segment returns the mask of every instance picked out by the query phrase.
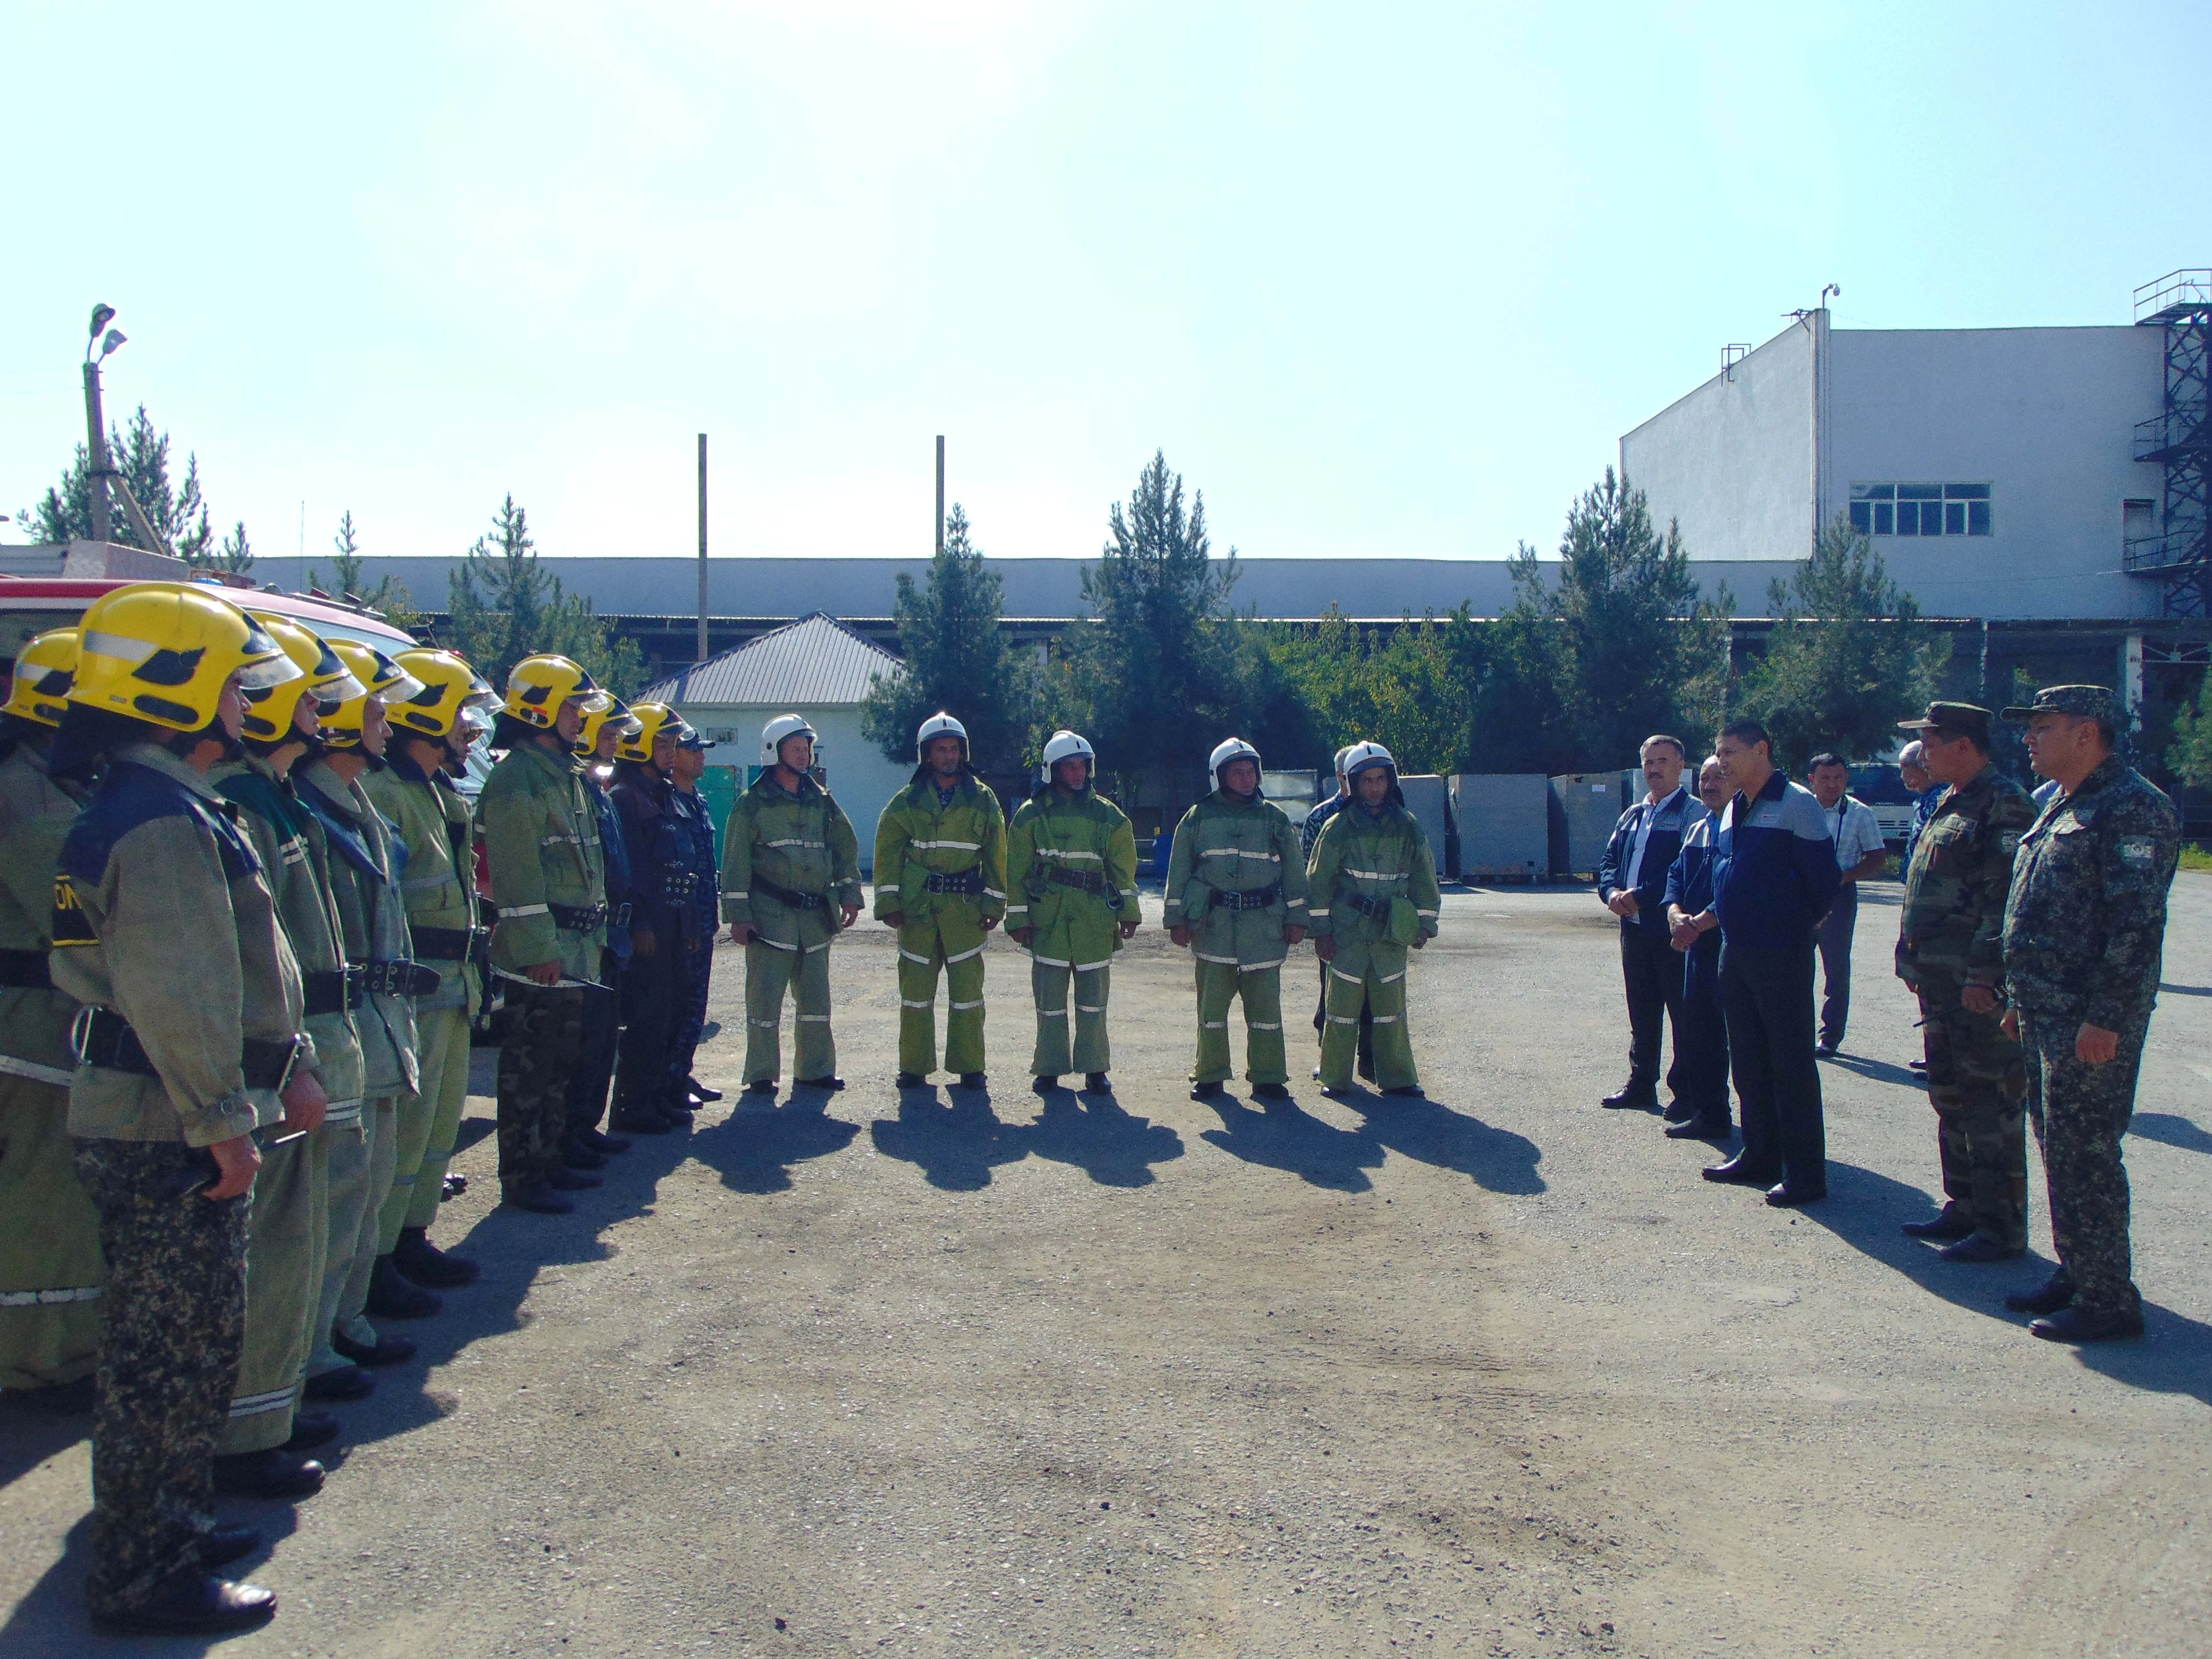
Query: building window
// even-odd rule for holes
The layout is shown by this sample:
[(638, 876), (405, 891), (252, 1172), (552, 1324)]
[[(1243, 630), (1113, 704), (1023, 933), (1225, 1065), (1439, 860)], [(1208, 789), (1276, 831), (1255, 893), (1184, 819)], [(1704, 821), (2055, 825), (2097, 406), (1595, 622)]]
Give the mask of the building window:
[(2144, 498), (2128, 498), (2122, 501), (2123, 549), (2154, 538), (2156, 529), (2157, 501)]
[(1853, 483), (1849, 514), (1853, 529), (1872, 536), (1985, 536), (1992, 533), (1991, 486), (1987, 483)]

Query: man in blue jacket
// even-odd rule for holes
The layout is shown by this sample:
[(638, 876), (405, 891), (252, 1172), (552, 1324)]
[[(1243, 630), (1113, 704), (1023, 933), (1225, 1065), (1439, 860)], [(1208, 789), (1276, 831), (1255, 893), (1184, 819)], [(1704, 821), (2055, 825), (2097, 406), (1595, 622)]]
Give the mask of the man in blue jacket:
[(1729, 1094), (1729, 1050), (1718, 973), (1722, 943), (1717, 917), (1712, 913), (1712, 866), (1715, 830), (1732, 796), (1726, 766), (1715, 756), (1704, 761), (1698, 773), (1698, 793), (1708, 813), (1692, 825), (1668, 872), (1665, 898), (1672, 948), (1683, 955), (1683, 1008), (1677, 1029), (1677, 1100), (1688, 1109), (1686, 1115), (1664, 1131), (1669, 1138), (1726, 1140), (1735, 1133)]
[(1647, 796), (1620, 815), (1598, 872), (1598, 896), (1620, 920), (1620, 954), (1632, 1037), (1629, 1078), (1619, 1091), (1601, 1101), (1607, 1109), (1656, 1109), (1663, 1023), (1673, 1025), (1675, 1058), (1667, 1074), (1669, 1121), (1683, 1121), (1691, 1112), (1682, 1099), (1683, 957), (1671, 942), (1665, 899), (1668, 876), (1688, 827), (1704, 816), (1704, 808), (1681, 781), (1686, 758), (1686, 746), (1674, 736), (1658, 733), (1645, 739), (1638, 752)]
[(1826, 1197), (1825, 1133), (1815, 1047), (1813, 987), (1815, 928), (1834, 903), (1842, 881), (1826, 815), (1814, 794), (1775, 769), (1770, 736), (1758, 722), (1740, 719), (1723, 726), (1716, 749), (1735, 789), (1714, 836), (1713, 907), (1722, 936), (1720, 975), (1735, 1081), (1741, 1109), (1743, 1145), (1738, 1156), (1703, 1171), (1709, 1181), (1766, 1187), (1766, 1202), (1780, 1208)]

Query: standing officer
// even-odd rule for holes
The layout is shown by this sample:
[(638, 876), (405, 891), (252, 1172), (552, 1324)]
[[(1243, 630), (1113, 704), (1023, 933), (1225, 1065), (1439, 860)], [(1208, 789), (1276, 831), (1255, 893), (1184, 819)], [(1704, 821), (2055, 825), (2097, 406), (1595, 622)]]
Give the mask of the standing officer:
[(1382, 744), (1368, 741), (1351, 747), (1345, 770), (1353, 792), (1352, 805), (1334, 816), (1318, 839), (1307, 881), (1316, 952), (1329, 969), (1330, 1012), (1320, 1054), (1324, 1094), (1339, 1098), (1351, 1091), (1359, 1009), (1363, 1005), (1372, 1013), (1376, 1077), (1385, 1096), (1421, 1096), (1407, 1024), (1406, 979), (1409, 950), (1419, 950), (1437, 933), (1441, 898), (1426, 832), (1405, 806), (1394, 759)]
[(526, 657), (513, 669), (491, 745), (507, 750), (478, 796), (497, 921), (492, 941), (493, 971), (506, 985), (507, 1025), (500, 1060), (497, 1107), (500, 1176), (504, 1201), (536, 1213), (568, 1213), (574, 1207), (563, 1193), (592, 1184), (563, 1164), (571, 1074), (584, 1062), (586, 990), (599, 984), (606, 919), (605, 875), (597, 814), (574, 750), (588, 714), (606, 712), (613, 702), (574, 661), (555, 653)]
[(1683, 955), (1673, 948), (1665, 909), (1667, 877), (1687, 828), (1702, 815), (1702, 808), (1680, 781), (1686, 760), (1686, 748), (1677, 737), (1657, 733), (1645, 739), (1638, 754), (1648, 795), (1620, 816), (1600, 865), (1597, 891), (1601, 900), (1619, 920), (1620, 954), (1632, 1037), (1628, 1081), (1600, 1103), (1613, 1109), (1656, 1109), (1662, 1025), (1671, 1024), (1674, 1032), (1674, 1062), (1668, 1073), (1670, 1121), (1683, 1120), (1681, 1066)]
[(1716, 747), (1735, 792), (1715, 832), (1712, 908), (1722, 934), (1720, 975), (1733, 1072), (1741, 1110), (1743, 1146), (1737, 1156), (1702, 1171), (1712, 1182), (1767, 1187), (1766, 1202), (1779, 1208), (1826, 1197), (1825, 1127), (1814, 1044), (1812, 985), (1815, 927), (1834, 903), (1841, 877), (1827, 821), (1817, 799), (1773, 766), (1769, 733), (1756, 721), (1739, 719), (1723, 726)]
[(1850, 957), (1856, 924), (1858, 882), (1879, 876), (1886, 866), (1887, 854), (1879, 824), (1871, 808), (1848, 794), (1849, 767), (1840, 756), (1823, 752), (1808, 763), (1808, 784), (1825, 814), (1839, 870), (1840, 884), (1835, 902), (1815, 931), (1823, 982), (1816, 1054), (1829, 1058), (1838, 1052), (1845, 1033), (1850, 992)]
[[(1010, 936), (1030, 954), (1037, 1033), (1031, 1066), (1038, 1092), (1048, 1092), (1071, 1066), (1085, 1073), (1085, 1089), (1096, 1093), (1111, 1092), (1107, 1017), (1112, 956), (1137, 929), (1140, 915), (1133, 831), (1127, 814), (1094, 788), (1095, 750), (1080, 734), (1061, 729), (1047, 742), (1042, 754), (1048, 781), (1014, 814), (1006, 838), (1010, 897), (1006, 915)], [(1068, 1003), (1072, 981), (1074, 1006), (1072, 1044)]]
[[(1335, 793), (1317, 805), (1299, 826), (1303, 861), (1310, 869), (1316, 845), (1325, 825), (1352, 801), (1351, 786), (1343, 771), (1351, 745), (1337, 750), (1334, 761)], [(1375, 1080), (1372, 1014), (1363, 1001), (1358, 1018), (1357, 1075), (1364, 1080)], [(1317, 1039), (1326, 1032), (1329, 978), (1329, 964), (1324, 961), (1317, 963), (1320, 983), (1313, 1023)], [(1317, 1081), (1322, 1073), (1316, 1064), (1312, 1074)]]
[[(619, 743), (640, 730), (640, 722), (621, 699), (614, 698), (606, 710), (587, 714), (575, 749), (583, 762), (581, 786), (595, 812), (604, 870), (606, 937), (599, 958), (599, 986), (585, 989), (583, 1061), (572, 1077), (568, 1098), (562, 1164), (571, 1172), (590, 1172), (604, 1166), (605, 1152), (628, 1150), (622, 1135), (606, 1136), (599, 1127), (607, 1110), (620, 1039), (620, 1027), (629, 1006), (623, 981), (633, 954), (631, 921), (636, 904), (629, 854), (620, 817), (603, 776), (611, 769)], [(594, 1175), (584, 1185), (601, 1184)]]
[(96, 1210), (108, 1268), (93, 1429), (93, 1511), (86, 1597), (94, 1618), (111, 1629), (212, 1634), (265, 1622), (276, 1606), (267, 1589), (216, 1578), (210, 1569), (257, 1546), (253, 1531), (210, 1526), (213, 1447), (236, 1378), (245, 1317), (247, 1198), (261, 1160), (253, 1136), (262, 1124), (312, 1131), (325, 1103), (303, 1019), (302, 981), (250, 844), (207, 781), (208, 769), (238, 744), (247, 690), (283, 684), (301, 672), (266, 633), (221, 598), (180, 584), (140, 583), (97, 599), (82, 617), (79, 665), (52, 763), (69, 774), (105, 752), (110, 763), (94, 799), (67, 836), (54, 885), (55, 986), (82, 1005), (69, 1115), (79, 1176)]
[(692, 1108), (721, 1099), (722, 1092), (700, 1083), (694, 1071), (696, 1051), (704, 1032), (719, 907), (719, 866), (715, 833), (708, 805), (696, 786), (706, 768), (705, 751), (715, 744), (686, 722), (679, 722), (677, 752), (672, 769), (672, 806), (692, 876), (685, 928), (685, 1011), (671, 1056), (672, 1099), (687, 1101)]
[(873, 870), (877, 919), (899, 931), (900, 1056), (896, 1087), (919, 1087), (936, 1067), (934, 1002), (940, 971), (948, 983), (945, 1063), (965, 1088), (981, 1088), (985, 1081), (983, 951), (987, 935), (1006, 915), (1006, 823), (998, 798), (972, 771), (965, 727), (942, 710), (922, 722), (916, 737), (917, 769), (908, 787), (893, 797), (878, 818)]
[(419, 1086), (416, 1100), (402, 1102), (399, 1121), (421, 1126), (401, 1149), (394, 1182), (380, 1217), (379, 1249), (405, 1279), (431, 1291), (467, 1286), (479, 1276), (477, 1262), (441, 1251), (428, 1240), (466, 1100), (471, 1022), (484, 990), (471, 955), (477, 932), (472, 809), (453, 783), (498, 696), (471, 665), (453, 652), (432, 648), (404, 652), (395, 659), (423, 689), (386, 709), (392, 728), (384, 767), (362, 780), (371, 803), (392, 823), (408, 851), (399, 884), (416, 962), (438, 975), (437, 986), (415, 1000)]
[(2041, 689), (2029, 706), (2004, 709), (2007, 720), (2026, 720), (2032, 764), (2062, 791), (2021, 838), (2004, 915), (2002, 941), (2007, 988), (2012, 1005), (2005, 1024), (2022, 1042), (2027, 1068), (2027, 1108), (2044, 1158), (2058, 1269), (2039, 1291), (2006, 1298), (2014, 1310), (2039, 1314), (2030, 1330), (2045, 1340), (2085, 1342), (2140, 1334), (2143, 1328), (2139, 1295), (2131, 1278), (2129, 1191), (2120, 1146), (2131, 1115), (2142, 1048), (2159, 984), (2168, 890), (2179, 860), (2179, 823), (2170, 799), (2116, 756), (2112, 695), (2103, 686), (2062, 685)]
[(241, 759), (219, 765), (209, 775), (255, 851), (302, 976), (306, 1031), (315, 1044), (319, 1074), (330, 1100), (322, 1123), (308, 1134), (268, 1143), (252, 1193), (249, 1224), (246, 1316), (240, 1367), (214, 1468), (217, 1491), (261, 1498), (298, 1499), (321, 1489), (324, 1468), (302, 1454), (336, 1439), (339, 1425), (332, 1416), (296, 1411), (307, 1362), (325, 1340), (318, 1330), (329, 1242), (328, 1178), (331, 1141), (340, 1133), (359, 1138), (363, 1063), (352, 1013), (361, 994), (348, 973), (319, 828), (293, 790), (289, 771), (305, 755), (319, 750), (319, 703), (352, 696), (361, 689), (352, 672), (320, 637), (292, 620), (263, 613), (252, 615), (303, 672), (300, 678), (245, 693)]
[(722, 912), (733, 939), (746, 947), (748, 1037), (745, 1073), (748, 1091), (772, 1096), (781, 1073), (780, 1026), (786, 990), (793, 991), (796, 1005), (795, 1079), (801, 1085), (836, 1091), (844, 1085), (835, 1071), (827, 954), (836, 933), (856, 920), (861, 902), (855, 834), (842, 809), (811, 775), (816, 734), (800, 716), (790, 714), (769, 721), (763, 732), (761, 775), (738, 799), (725, 831), (721, 890)]
[(1939, 1117), (1939, 1151), (1946, 1204), (1936, 1218), (1904, 1225), (1911, 1237), (1953, 1241), (1941, 1253), (1948, 1260), (1978, 1263), (2014, 1259), (2025, 1253), (2027, 1229), (2024, 1109), (2026, 1079), (2019, 1042), (2001, 1027), (2002, 926), (2018, 842), (2037, 815), (2026, 791), (2001, 775), (1990, 759), (1990, 711), (1961, 702), (1933, 702), (1921, 720), (1899, 722), (1900, 728), (1917, 732), (1924, 769), (1945, 789), (1939, 805), (1917, 838), (1905, 885), (1897, 957), (1897, 974), (1917, 992), (1922, 1009), (1929, 1099)]
[(1212, 1100), (1233, 1073), (1226, 1024), (1231, 1001), (1243, 998), (1247, 1031), (1247, 1073), (1255, 1097), (1269, 1102), (1290, 1099), (1280, 1005), (1280, 970), (1289, 949), (1303, 942), (1308, 929), (1306, 875), (1297, 832), (1279, 808), (1261, 796), (1260, 753), (1248, 743), (1233, 736), (1214, 748), (1208, 765), (1216, 789), (1189, 809), (1176, 830), (1166, 887), (1165, 921), (1176, 945), (1194, 949), (1199, 1027), (1191, 1097)]
[(690, 1109), (688, 1100), (672, 1091), (669, 1060), (688, 1006), (686, 931), (691, 922), (690, 884), (696, 878), (677, 824), (672, 776), (682, 721), (665, 703), (649, 702), (635, 706), (636, 729), (620, 740), (611, 794), (620, 825), (631, 889), (630, 955), (623, 981), (623, 1024), (616, 1077), (615, 1127), (622, 1131), (659, 1135), (678, 1127)]
[(91, 1410), (105, 1270), (100, 1254), (98, 1218), (76, 1174), (67, 1129), (70, 1067), (67, 1035), (78, 1006), (52, 985), (48, 962), (52, 922), (52, 869), (85, 798), (81, 785), (50, 776), (46, 757), (77, 663), (77, 630), (65, 628), (32, 638), (16, 655), (11, 691), (0, 714), (0, 1389), (46, 1411), (72, 1413)]
[[(330, 849), (329, 874), (342, 923), (349, 968), (358, 972), (364, 993), (355, 1017), (362, 1047), (369, 1158), (365, 1182), (331, 1182), (331, 1243), (325, 1283), (325, 1313), (332, 1351), (356, 1363), (389, 1363), (389, 1349), (368, 1320), (429, 1317), (441, 1309), (438, 1296), (404, 1279), (380, 1251), (381, 1213), (396, 1177), (403, 1145), (427, 1145), (429, 1107), (421, 1097), (414, 998), (437, 985), (439, 975), (416, 965), (398, 878), (404, 849), (394, 847), (390, 824), (369, 801), (360, 780), (383, 763), (391, 732), (386, 702), (405, 702), (424, 688), (384, 652), (356, 641), (337, 639), (331, 647), (362, 687), (361, 694), (339, 702), (322, 722), (323, 752), (295, 769), (301, 800), (323, 825)], [(402, 1100), (413, 1103), (402, 1121)]]
[(1690, 826), (1668, 873), (1665, 900), (1672, 947), (1684, 957), (1681, 1013), (1676, 1029), (1675, 1096), (1686, 1113), (1663, 1130), (1669, 1138), (1726, 1140), (1735, 1133), (1729, 1096), (1729, 1046), (1719, 975), (1722, 940), (1718, 919), (1713, 909), (1712, 863), (1717, 821), (1732, 794), (1726, 766), (1717, 757), (1709, 757), (1698, 771), (1698, 794), (1707, 812)]

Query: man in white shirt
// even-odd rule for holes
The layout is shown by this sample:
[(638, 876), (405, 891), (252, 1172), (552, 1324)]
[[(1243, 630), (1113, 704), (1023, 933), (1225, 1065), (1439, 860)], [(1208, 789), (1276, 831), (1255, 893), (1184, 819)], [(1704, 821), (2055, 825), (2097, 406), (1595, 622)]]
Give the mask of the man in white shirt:
[(1848, 794), (1849, 770), (1846, 762), (1832, 752), (1814, 756), (1808, 770), (1808, 784), (1827, 818), (1843, 881), (1836, 902), (1815, 933), (1824, 981), (1816, 1054), (1830, 1058), (1838, 1052), (1844, 1035), (1850, 1003), (1851, 946), (1856, 927), (1858, 881), (1882, 874), (1887, 854), (1873, 809)]

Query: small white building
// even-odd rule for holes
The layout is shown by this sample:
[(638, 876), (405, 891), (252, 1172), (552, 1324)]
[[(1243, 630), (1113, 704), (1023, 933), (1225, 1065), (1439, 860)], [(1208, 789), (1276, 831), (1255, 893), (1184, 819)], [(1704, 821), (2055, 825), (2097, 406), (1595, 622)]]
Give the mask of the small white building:
[(827, 786), (850, 819), (860, 840), (862, 872), (872, 873), (873, 838), (878, 819), (892, 796), (912, 778), (912, 765), (891, 763), (862, 732), (862, 705), (874, 680), (896, 675), (902, 659), (819, 611), (645, 688), (639, 700), (666, 702), (719, 745), (708, 755), (712, 768), (728, 768), (726, 781), (708, 777), (710, 799), (731, 800), (761, 774), (761, 731), (769, 721), (784, 714), (801, 714), (817, 732), (817, 759)]

